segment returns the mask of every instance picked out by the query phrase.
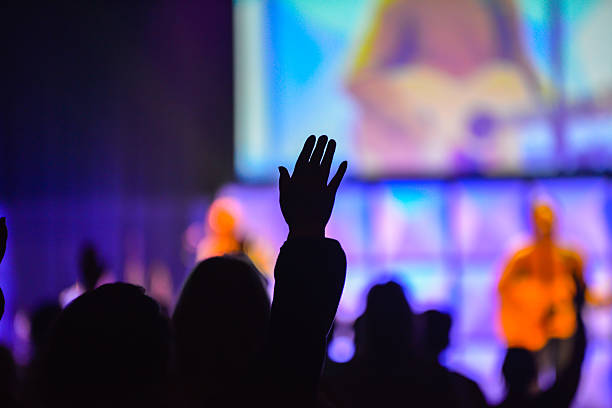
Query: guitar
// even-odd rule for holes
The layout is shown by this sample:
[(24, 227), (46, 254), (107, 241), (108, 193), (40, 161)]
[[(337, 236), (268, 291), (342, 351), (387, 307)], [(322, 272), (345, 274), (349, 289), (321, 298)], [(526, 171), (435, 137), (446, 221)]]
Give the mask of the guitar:
[(576, 306), (574, 301), (580, 284), (580, 294), (585, 287), (582, 272), (582, 260), (576, 252), (555, 246), (550, 251), (540, 251), (534, 246), (530, 246), (518, 252), (507, 265), (498, 287), (500, 298), (500, 316), (504, 337), (509, 347), (520, 347), (535, 351), (543, 348), (551, 338), (570, 338), (576, 330)]

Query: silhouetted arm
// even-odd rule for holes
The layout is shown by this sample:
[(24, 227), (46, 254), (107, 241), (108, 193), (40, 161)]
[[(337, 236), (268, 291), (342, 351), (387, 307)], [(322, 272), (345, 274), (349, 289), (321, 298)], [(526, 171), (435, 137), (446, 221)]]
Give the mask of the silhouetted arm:
[(344, 283), (346, 267), (346, 258), (340, 244), (334, 240), (322, 238), (316, 239), (287, 239), (281, 250), (275, 269), (275, 289), (272, 310), (271, 333), (271, 345), (274, 358), (274, 371), (273, 376), (280, 384), (281, 392), (286, 393), (283, 399), (289, 398), (291, 403), (302, 402), (307, 406), (313, 404), (324, 360), (328, 333), (335, 315)]
[(321, 136), (315, 148), (315, 137), (311, 136), (306, 142), (291, 177), (285, 168), (280, 168), (280, 200), (282, 213), (289, 227), (288, 239), (282, 247), (275, 268), (275, 286), (272, 307), (270, 335), (270, 347), (274, 402), (279, 406), (314, 406), (317, 386), (324, 361), (327, 337), (337, 309), (344, 284), (346, 269), (346, 260), (344, 252), (337, 241), (325, 238), (325, 226), (330, 217), (337, 189), (346, 169), (346, 162), (341, 163), (339, 170), (328, 185), (327, 181), (336, 143), (331, 139), (324, 154), (327, 137)]

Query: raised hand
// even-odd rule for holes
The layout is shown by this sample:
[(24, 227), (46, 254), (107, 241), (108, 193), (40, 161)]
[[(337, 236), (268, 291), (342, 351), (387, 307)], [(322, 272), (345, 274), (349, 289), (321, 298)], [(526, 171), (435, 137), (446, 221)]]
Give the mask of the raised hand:
[(327, 135), (320, 136), (318, 140), (312, 134), (306, 141), (295, 165), (292, 176), (285, 167), (279, 167), (280, 176), (279, 183), (281, 209), (283, 216), (289, 227), (289, 237), (325, 237), (325, 227), (331, 215), (337, 190), (347, 169), (347, 162), (343, 161), (328, 185), (328, 180), (336, 146), (336, 142), (332, 139), (328, 141)]

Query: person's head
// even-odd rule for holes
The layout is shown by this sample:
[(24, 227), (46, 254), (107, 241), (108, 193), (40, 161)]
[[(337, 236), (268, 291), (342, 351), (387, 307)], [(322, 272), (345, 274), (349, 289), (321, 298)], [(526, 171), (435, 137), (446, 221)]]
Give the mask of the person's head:
[(104, 271), (104, 267), (93, 244), (89, 243), (85, 243), (81, 249), (79, 262), (80, 272), (80, 278), (85, 289), (87, 291), (94, 289)]
[(365, 311), (359, 319), (359, 324), (356, 328), (361, 332), (356, 335), (361, 343), (356, 346), (369, 355), (375, 355), (381, 358), (392, 357), (411, 351), (412, 345), (413, 313), (407, 300), (403, 288), (398, 283), (391, 281), (386, 283), (373, 286), (368, 293)]
[(438, 357), (440, 353), (448, 347), (450, 341), (449, 336), (452, 323), (452, 319), (450, 315), (436, 310), (429, 310), (423, 313), (425, 334), (425, 350), (431, 355)]
[[(190, 275), (184, 285), (172, 318), (175, 333), (179, 374), (188, 388), (191, 381), (198, 398), (206, 398), (202, 396), (216, 387), (219, 391), (230, 382), (239, 382), (251, 373), (265, 346), (270, 316), (270, 303), (262, 277), (253, 265), (245, 259), (231, 256), (209, 258), (199, 263)], [(203, 384), (209, 385), (205, 391)]]
[(104, 406), (162, 406), (167, 399), (171, 368), (171, 355), (172, 349), (169, 322), (161, 316), (158, 304), (144, 293), (144, 288), (124, 283), (115, 283), (101, 286), (80, 296), (67, 306), (59, 316), (53, 328), (43, 359), (42, 376), (44, 397), (49, 407)]
[(555, 231), (555, 215), (551, 206), (544, 203), (535, 203), (532, 208), (532, 215), (535, 237), (539, 240), (549, 239), (553, 238)]
[(519, 348), (508, 348), (503, 364), (502, 371), (508, 392), (516, 394), (526, 394), (537, 379), (537, 373), (536, 362), (533, 353), (525, 349)]

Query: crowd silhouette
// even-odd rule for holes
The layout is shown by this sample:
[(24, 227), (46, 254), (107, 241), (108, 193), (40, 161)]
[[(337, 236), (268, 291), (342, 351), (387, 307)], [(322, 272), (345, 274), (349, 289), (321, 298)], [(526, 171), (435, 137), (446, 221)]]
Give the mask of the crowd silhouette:
[[(32, 320), (33, 355), (29, 366), (20, 372), (9, 350), (0, 348), (0, 407), (161, 407), (243, 407), (247, 406), (300, 407), (483, 407), (488, 405), (476, 382), (443, 366), (439, 356), (450, 345), (451, 315), (433, 310), (415, 315), (400, 284), (394, 281), (378, 284), (370, 288), (364, 313), (354, 322), (355, 357), (343, 364), (326, 362), (327, 343), (345, 283), (347, 263), (341, 243), (325, 236), (325, 228), (331, 216), (335, 197), (348, 165), (343, 161), (334, 175), (329, 178), (337, 142), (324, 136), (309, 136), (298, 157), (292, 174), (284, 167), (279, 167), (279, 198), (281, 211), (290, 231), (276, 261), (274, 293), (271, 300), (265, 288), (265, 279), (244, 255), (232, 254), (202, 260), (186, 279), (171, 317), (140, 287), (123, 282), (97, 286), (102, 270), (93, 249), (87, 246), (81, 260), (85, 292), (62, 309), (59, 304), (49, 303), (39, 307)], [(500, 407), (569, 407), (577, 390), (586, 344), (585, 328), (580, 315), (584, 293), (576, 291), (577, 332), (573, 339), (570, 361), (557, 375), (553, 386), (543, 391), (537, 388), (538, 367), (534, 352), (525, 349), (509, 348), (502, 368), (508, 392)], [(0, 261), (9, 239), (4, 218), (0, 224)]]

